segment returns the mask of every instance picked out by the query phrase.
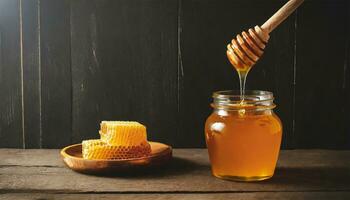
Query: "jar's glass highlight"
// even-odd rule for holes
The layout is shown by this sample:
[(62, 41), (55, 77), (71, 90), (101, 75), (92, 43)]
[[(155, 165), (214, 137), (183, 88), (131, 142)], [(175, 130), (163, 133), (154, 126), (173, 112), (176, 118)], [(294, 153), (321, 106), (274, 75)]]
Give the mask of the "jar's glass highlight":
[(244, 102), (241, 102), (241, 98), (238, 91), (220, 91), (213, 94), (213, 112), (207, 119), (205, 126), (205, 136), (213, 175), (220, 178), (241, 181), (255, 181), (267, 179), (273, 176), (280, 148), (282, 133), (282, 124), (279, 118), (273, 111), (274, 106), (273, 101), (273, 93), (265, 91), (246, 91)]

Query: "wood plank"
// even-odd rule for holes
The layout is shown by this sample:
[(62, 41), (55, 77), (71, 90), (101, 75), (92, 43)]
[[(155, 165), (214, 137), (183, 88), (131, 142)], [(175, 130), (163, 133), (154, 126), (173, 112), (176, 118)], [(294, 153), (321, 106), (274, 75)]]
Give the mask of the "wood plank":
[(57, 150), (32, 150), (0, 149), (0, 155), (1, 159), (0, 166), (0, 186), (1, 190), (10, 192), (21, 191), (45, 191), (58, 192), (62, 191), (71, 193), (80, 192), (189, 192), (222, 192), (291, 191), (305, 192), (308, 191), (350, 191), (350, 151), (337, 151), (319, 150), (315, 151), (297, 150), (282, 151), (275, 175), (272, 179), (266, 181), (253, 183), (233, 182), (226, 181), (215, 178), (210, 174), (210, 167), (206, 151), (205, 149), (174, 149), (174, 160), (166, 167), (151, 170), (143, 174), (127, 175), (117, 175), (110, 177), (104, 177), (80, 174), (72, 171), (61, 165)]
[(56, 149), (49, 150), (47, 149), (28, 149), (24, 150), (20, 149), (0, 149), (0, 166), (12, 166), (10, 165), (19, 166), (46, 166), (59, 167), (57, 166), (63, 167), (64, 165), (60, 157), (60, 151)]
[[(345, 74), (344, 65), (349, 56), (345, 54), (348, 47), (348, 40), (349, 34), (347, 31), (349, 24), (348, 14), (349, 10), (345, 0), (324, 0), (322, 1), (307, 1), (300, 9), (298, 13), (297, 28), (297, 71), (296, 80), (297, 84), (296, 93), (296, 138), (297, 148), (330, 148), (341, 149), (349, 146), (349, 131), (345, 131), (348, 125), (344, 116), (345, 106), (349, 102), (345, 100), (345, 94), (348, 88), (343, 87)], [(312, 26), (312, 31), (309, 30)]]
[(98, 138), (99, 121), (104, 120), (135, 120), (147, 125), (149, 139), (158, 141), (173, 145), (178, 145), (177, 138), (177, 52), (176, 48), (177, 42), (177, 0), (164, 1), (160, 0), (138, 1), (121, 0), (115, 1), (111, 0), (97, 1), (78, 0), (80, 1), (72, 1), (71, 16), (73, 96), (73, 142), (79, 142), (85, 138)]
[(23, 146), (22, 106), (22, 77), (21, 62), (20, 27), (19, 4), (19, 0), (2, 0), (0, 3), (0, 94), (1, 98), (0, 105), (0, 147), (11, 147), (22, 148)]
[[(345, 88), (345, 96), (344, 100), (345, 110), (344, 114), (345, 124), (350, 124), (350, 104), (347, 102), (350, 102), (350, 3), (348, 0), (347, 2), (347, 28), (347, 34), (346, 32), (347, 38), (347, 46), (346, 53), (347, 59), (345, 63), (344, 64), (344, 75), (343, 88)], [(350, 134), (346, 134), (346, 139), (345, 137), (346, 145), (346, 149), (350, 149)], [(346, 133), (350, 133), (350, 126), (345, 126), (345, 131)]]
[(274, 200), (281, 199), (289, 200), (300, 199), (310, 200), (314, 199), (321, 200), (326, 200), (330, 199), (335, 200), (342, 200), (350, 197), (350, 192), (272, 192), (260, 192), (258, 193), (232, 193), (196, 194), (50, 194), (28, 193), (17, 193), (4, 194), (0, 195), (0, 200), (4, 200), (21, 199), (26, 200), (49, 199), (64, 199), (68, 200), (83, 199), (98, 199), (107, 200), (118, 199), (129, 200), (138, 199), (161, 200), (175, 200), (179, 199), (202, 200), (222, 200), (226, 199), (245, 200), (268, 199)]
[(69, 1), (56, 0), (52, 1), (40, 1), (40, 9), (41, 19), (40, 23), (41, 57), (41, 82), (42, 110), (42, 115), (41, 119), (42, 123), (42, 147), (47, 148), (60, 148), (71, 143), (72, 121), (71, 114), (72, 90), (71, 80), (70, 39), (70, 10)]
[[(335, 167), (340, 167), (350, 165), (350, 161), (349, 157), (350, 151), (322, 150), (281, 150), (278, 163), (278, 167), (299, 167), (308, 166), (315, 167), (319, 166), (328, 167), (334, 166)], [(0, 166), (12, 165), (25, 166), (53, 166), (60, 167), (64, 166), (59, 154), (60, 150), (56, 149), (25, 149), (27, 150), (19, 149), (0, 149)], [(201, 165), (209, 165), (208, 155), (206, 149), (174, 149), (173, 151), (174, 157), (198, 163)]]
[(40, 21), (39, 5), (40, 5), (38, 0), (26, 0), (22, 2), (22, 34), (23, 38), (22, 42), (23, 52), (23, 94), (24, 118), (25, 148), (41, 148), (41, 107), (41, 83), (40, 50), (40, 46), (39, 19)]
[[(243, 1), (221, 0), (188, 0), (182, 1), (181, 14), (181, 58), (183, 74), (180, 81), (184, 88), (181, 95), (183, 100), (181, 110), (183, 120), (182, 131), (180, 131), (180, 138), (186, 138), (183, 143), (186, 147), (200, 147), (204, 146), (204, 123), (211, 110), (210, 105), (212, 92), (219, 90), (239, 89), (238, 74), (233, 70), (226, 57), (226, 46), (236, 34), (262, 23), (270, 17), (285, 1), (257, 1), (253, 0)], [(292, 128), (293, 114), (293, 88), (291, 87), (293, 82), (294, 34), (294, 16), (292, 16), (275, 31), (271, 35), (270, 41), (263, 56), (259, 62), (248, 75), (247, 84), (247, 89), (262, 90), (268, 90), (274, 92), (277, 106), (276, 111), (281, 118), (284, 124), (283, 145), (284, 149), (293, 147), (292, 142), (293, 133)], [(250, 14), (254, 12), (254, 17)]]

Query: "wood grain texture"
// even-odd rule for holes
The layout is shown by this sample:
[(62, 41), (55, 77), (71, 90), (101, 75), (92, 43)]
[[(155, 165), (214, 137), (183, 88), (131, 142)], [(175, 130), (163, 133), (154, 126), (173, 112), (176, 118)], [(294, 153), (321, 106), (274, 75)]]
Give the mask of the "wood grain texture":
[[(223, 0), (219, 1), (209, 0), (190, 0), (182, 2), (181, 19), (181, 49), (183, 74), (180, 80), (184, 86), (182, 97), (185, 100), (181, 108), (183, 128), (180, 132), (183, 138), (187, 137), (189, 139), (181, 143), (185, 146), (204, 146), (204, 123), (211, 110), (210, 106), (212, 93), (218, 90), (239, 89), (239, 85), (238, 76), (226, 57), (226, 46), (236, 34), (262, 23), (272, 15), (284, 2), (282, 1), (257, 1), (253, 0), (245, 1), (239, 1)], [(272, 91), (275, 95), (277, 107), (276, 112), (281, 118), (284, 124), (284, 141), (282, 146), (286, 148), (292, 147), (288, 142), (292, 136), (293, 90), (292, 86), (293, 82), (294, 34), (294, 17), (292, 16), (275, 31), (271, 34), (271, 38), (263, 57), (261, 59), (248, 75), (246, 89), (263, 90)]]
[[(346, 102), (350, 102), (350, 3), (348, 0), (347, 3), (347, 10), (348, 8), (347, 15), (347, 23), (348, 25), (346, 31), (347, 29), (347, 48), (345, 54), (347, 58), (344, 64), (344, 75), (343, 88), (345, 88), (345, 99), (344, 97), (345, 111), (343, 116), (345, 119), (345, 125), (346, 123), (345, 130), (346, 137), (345, 141), (350, 141), (350, 127), (350, 126), (347, 125), (350, 124), (350, 104)], [(346, 149), (350, 149), (350, 142), (346, 144)]]
[(286, 191), (293, 192), (325, 192), (350, 191), (350, 185), (349, 181), (350, 175), (350, 151), (304, 150), (292, 150), (282, 151), (280, 157), (277, 169), (273, 178), (266, 181), (253, 183), (233, 182), (221, 180), (213, 177), (210, 173), (210, 167), (207, 155), (206, 149), (174, 149), (174, 158), (168, 167), (149, 171), (148, 173), (131, 175), (108, 177), (85, 175), (74, 172), (65, 167), (60, 159), (57, 150), (34, 150), (0, 149), (0, 155), (1, 159), (0, 166), (0, 187), (1, 191), (13, 193), (17, 191), (26, 192), (39, 192), (41, 191), (53, 193), (61, 192), (68, 193), (114, 193), (155, 192), (159, 193), (164, 192), (180, 193), (205, 192), (278, 192)]
[[(349, 10), (345, 1), (337, 0), (339, 1), (324, 0), (322, 1), (307, 1), (300, 9), (298, 13), (297, 28), (296, 58), (297, 69), (296, 80), (297, 84), (296, 91), (296, 116), (295, 120), (296, 128), (296, 140), (297, 148), (336, 148), (340, 149), (348, 147), (350, 142), (349, 138), (348, 123), (345, 122), (349, 116), (349, 112), (345, 113), (345, 106), (349, 103), (345, 97), (350, 90), (344, 86), (345, 77), (348, 76), (345, 73), (346, 61), (350, 58), (346, 53), (348, 46), (349, 35), (347, 31), (350, 25), (348, 15)], [(309, 31), (312, 26), (313, 31)]]
[(0, 200), (5, 200), (20, 199), (27, 200), (50, 199), (54, 200), (57, 199), (64, 199), (69, 200), (84, 199), (119, 200), (117, 199), (128, 200), (140, 199), (147, 200), (176, 200), (180, 199), (187, 200), (224, 200), (228, 199), (243, 200), (253, 200), (264, 199), (277, 200), (281, 199), (288, 200), (293, 200), (297, 199), (304, 200), (330, 200), (328, 199), (337, 200), (341, 200), (345, 199), (350, 198), (350, 192), (284, 192), (256, 192), (252, 193), (229, 193), (199, 194), (50, 194), (28, 193), (12, 193), (0, 195)]
[(22, 33), (23, 63), (23, 98), (24, 126), (25, 148), (41, 148), (41, 107), (41, 80), (40, 51), (40, 34), (39, 30), (40, 24), (40, 4), (38, 0), (21, 0), (22, 6), (21, 12), (22, 20)]
[(23, 147), (23, 143), (22, 108), (22, 78), (20, 42), (20, 23), (19, 0), (2, 0), (0, 3), (0, 95), (1, 99), (0, 104), (0, 147)]
[(41, 119), (42, 123), (42, 147), (47, 148), (60, 148), (71, 143), (72, 121), (71, 113), (72, 111), (72, 93), (70, 41), (70, 8), (69, 1), (55, 0), (53, 1), (40, 1), (40, 16), (41, 63), (41, 79), (42, 115)]
[(79, 142), (83, 139), (98, 137), (99, 121), (104, 120), (136, 120), (146, 125), (148, 129), (148, 139), (154, 141), (160, 141), (171, 145), (176, 144), (177, 132), (177, 59), (176, 41), (177, 33), (177, 0), (163, 1), (159, 0), (139, 1), (120, 0), (116, 1), (109, 0), (99, 1), (85, 1), (72, 1), (71, 16), (73, 99), (73, 142)]

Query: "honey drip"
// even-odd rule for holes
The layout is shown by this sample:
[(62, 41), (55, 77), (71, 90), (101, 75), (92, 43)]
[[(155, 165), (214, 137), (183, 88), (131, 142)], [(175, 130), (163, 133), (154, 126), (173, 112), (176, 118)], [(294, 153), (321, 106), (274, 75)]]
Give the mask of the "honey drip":
[(295, 9), (302, 4), (304, 0), (290, 0), (281, 8), (261, 26), (261, 27), (257, 25), (253, 28), (251, 28), (246, 31), (242, 31), (241, 34), (237, 34), (231, 41), (227, 46), (226, 54), (230, 62), (238, 72), (240, 79), (240, 89), (242, 104), (244, 100), (245, 80), (248, 72), (256, 63), (263, 54), (265, 48), (268, 42), (270, 32), (272, 31), (282, 22), (290, 15), (294, 12)]
[(256, 63), (262, 55), (265, 47), (269, 38), (268, 34), (267, 34), (257, 25), (254, 29), (252, 28), (247, 31), (248, 32), (243, 31), (242, 33), (237, 35), (236, 38), (232, 39), (230, 44), (227, 45), (227, 49), (226, 53), (229, 60), (232, 65), (238, 73), (239, 77), (240, 85), (240, 94), (241, 104), (245, 103), (244, 102), (245, 94), (245, 87), (247, 75), (250, 70)]
[(240, 101), (241, 99), (240, 104), (243, 105), (244, 105), (245, 94), (245, 90), (246, 80), (249, 70), (249, 69), (246, 71), (241, 71), (237, 70), (239, 78), (240, 90)]

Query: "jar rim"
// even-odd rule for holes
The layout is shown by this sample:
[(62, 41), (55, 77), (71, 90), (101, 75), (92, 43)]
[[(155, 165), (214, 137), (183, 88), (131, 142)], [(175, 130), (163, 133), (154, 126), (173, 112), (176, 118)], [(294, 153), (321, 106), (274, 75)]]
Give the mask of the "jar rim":
[[(270, 101), (274, 99), (273, 94), (273, 93), (268, 91), (254, 90), (246, 90), (245, 93), (244, 97), (246, 101), (252, 101), (256, 102), (263, 101)], [(241, 101), (240, 91), (238, 90), (223, 90), (221, 91), (217, 91), (213, 93), (213, 98), (216, 99), (230, 99), (234, 101), (235, 99), (237, 102)]]

